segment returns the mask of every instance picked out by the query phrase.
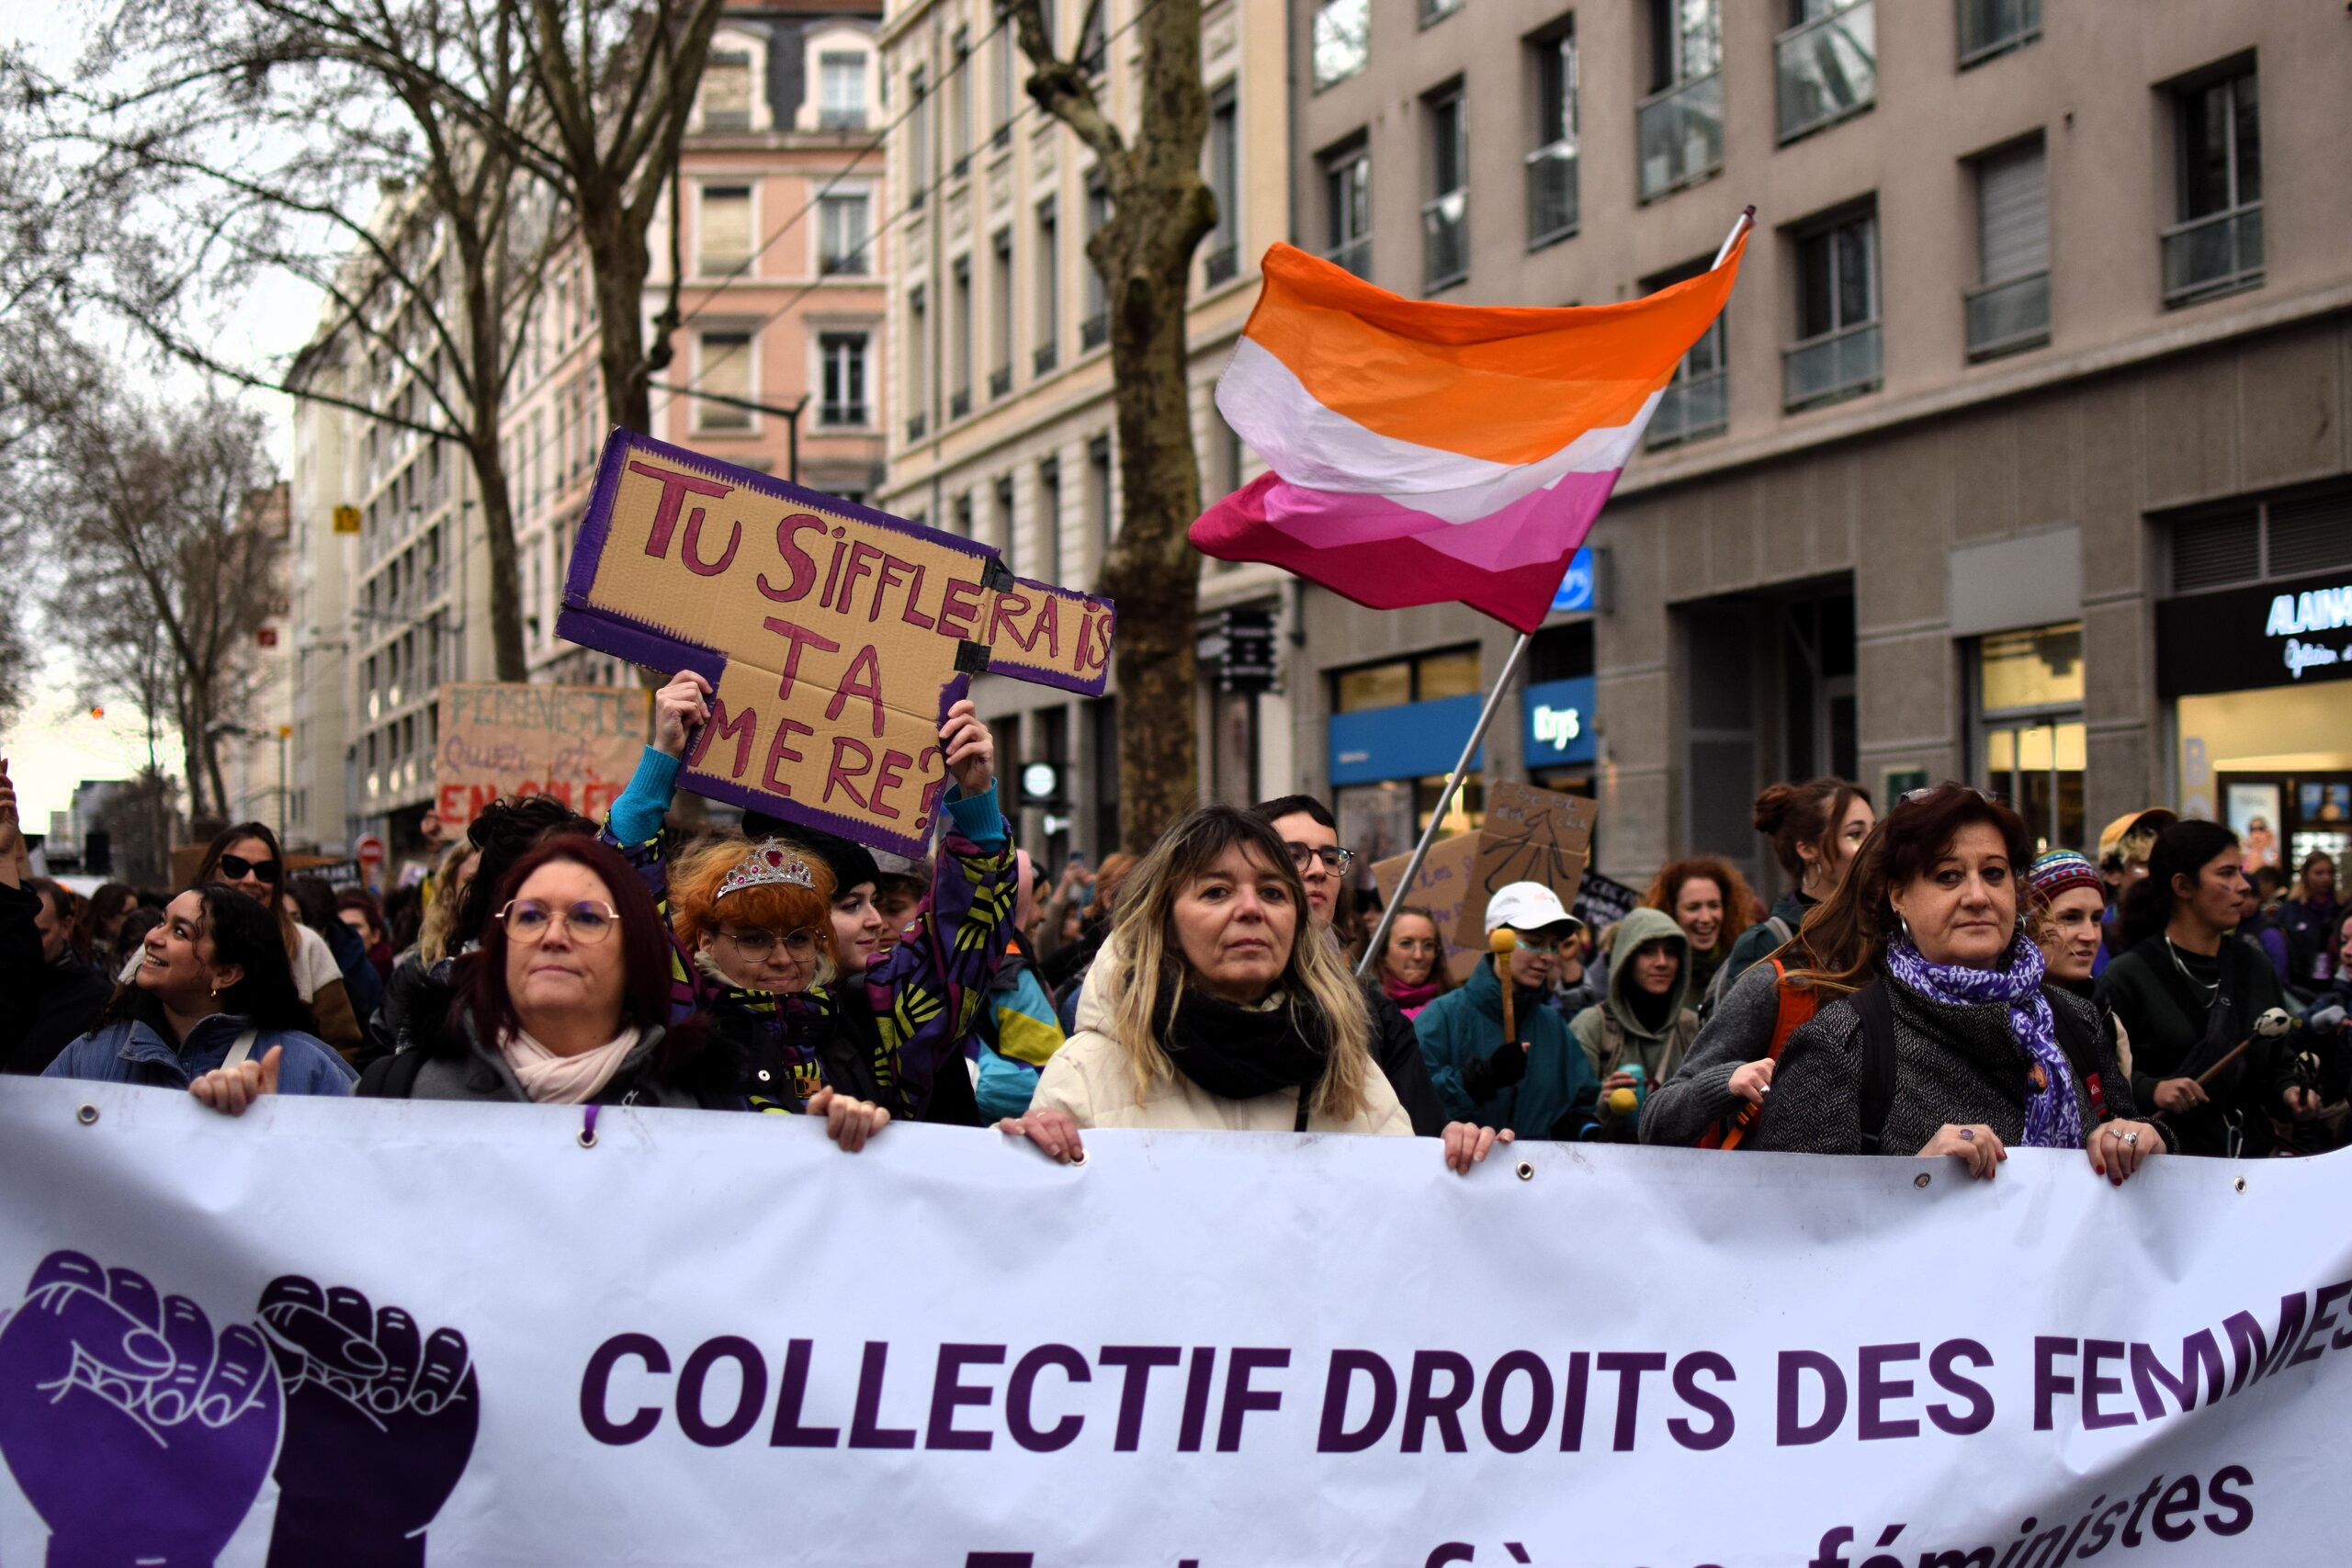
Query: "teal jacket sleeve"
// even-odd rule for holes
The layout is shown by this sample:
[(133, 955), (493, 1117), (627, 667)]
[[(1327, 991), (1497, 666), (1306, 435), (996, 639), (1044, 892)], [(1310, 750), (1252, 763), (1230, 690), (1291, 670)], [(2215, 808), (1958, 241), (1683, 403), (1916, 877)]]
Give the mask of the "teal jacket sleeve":
[(1469, 1093), (1463, 1081), (1462, 1070), (1472, 1054), (1470, 1031), (1465, 1025), (1471, 1014), (1466, 995), (1458, 990), (1436, 998), (1412, 1020), (1430, 1077), (1450, 1121), (1478, 1121), (1489, 1113)]
[(652, 838), (662, 829), (673, 795), (681, 761), (650, 745), (644, 749), (628, 785), (614, 803), (607, 815), (606, 830), (611, 840), (625, 848)]
[(677, 937), (667, 898), (667, 867), (662, 852), (661, 835), (673, 797), (682, 761), (648, 745), (628, 786), (610, 808), (598, 838), (623, 853), (654, 898), (663, 919), (673, 955), (670, 980), (672, 1022), (681, 1021), (694, 1014), (702, 1004), (699, 973)]

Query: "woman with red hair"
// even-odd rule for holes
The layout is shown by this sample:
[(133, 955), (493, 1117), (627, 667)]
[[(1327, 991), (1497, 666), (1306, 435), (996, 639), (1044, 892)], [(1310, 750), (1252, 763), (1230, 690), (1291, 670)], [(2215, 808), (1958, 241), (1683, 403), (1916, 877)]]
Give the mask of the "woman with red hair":
[(1754, 896), (1738, 872), (1728, 862), (1714, 856), (1689, 856), (1670, 862), (1657, 874), (1644, 897), (1643, 906), (1669, 914), (1690, 941), (1691, 966), (1688, 994), (1695, 998), (1703, 997), (1713, 977), (1741, 934), (1761, 919)]

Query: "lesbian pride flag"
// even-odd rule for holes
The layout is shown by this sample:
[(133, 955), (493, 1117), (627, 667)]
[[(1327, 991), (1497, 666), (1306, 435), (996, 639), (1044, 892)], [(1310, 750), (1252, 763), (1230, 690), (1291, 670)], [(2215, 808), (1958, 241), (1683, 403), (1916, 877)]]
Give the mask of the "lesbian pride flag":
[(1566, 569), (1633, 453), (1679, 362), (1724, 308), (1750, 228), (1744, 214), (1712, 270), (1643, 299), (1612, 305), (1558, 309), (1492, 308), (1405, 300), (1288, 245), (1275, 244), (1262, 261), (1263, 290), (1216, 394), (1228, 425), (1267, 460), (1272, 470), (1209, 509), (1189, 530), (1193, 545), (1213, 558), (1272, 562), (1374, 609), (1460, 601), (1526, 632), (1542, 623)]

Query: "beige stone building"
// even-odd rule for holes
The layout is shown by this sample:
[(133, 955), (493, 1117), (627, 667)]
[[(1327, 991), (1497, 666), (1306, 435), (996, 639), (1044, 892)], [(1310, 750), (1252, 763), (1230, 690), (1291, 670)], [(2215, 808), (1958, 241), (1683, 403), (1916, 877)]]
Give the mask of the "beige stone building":
[[(1744, 203), (1759, 223), (1726, 319), (1688, 358), (1594, 537), (1593, 611), (1555, 615), (1486, 750), (1484, 780), (1533, 778), (1600, 796), (1600, 865), (1632, 880), (1681, 851), (1720, 851), (1765, 872), (1747, 805), (1766, 781), (1838, 772), (1887, 795), (1957, 776), (2010, 795), (2051, 843), (2085, 843), (2115, 814), (2156, 801), (2265, 827), (2284, 851), (2345, 847), (2351, 821), (2352, 561), (2352, 17), (2342, 6), (2188, 0), (1329, 0), (1295, 8), (1296, 239), (1405, 295), (1489, 304), (1598, 303), (1634, 297), (1706, 263)], [(1455, 607), (1376, 616), (1310, 590), (1302, 618), (1311, 674), (1292, 682), (1300, 776), (1338, 792), (1357, 839), (1395, 840), (1436, 755), (1457, 746), (1512, 637)]]
[[(1026, 70), (1000, 9), (975, 0), (909, 0), (892, 6), (880, 36), (895, 127), (890, 150), (890, 336), (895, 352), (883, 510), (997, 545), (1020, 576), (1091, 588), (1120, 518), (1104, 296), (1083, 246), (1105, 210), (1091, 152), (1020, 91)], [(1219, 495), (1254, 475), (1253, 460), (1217, 416), (1209, 394), (1256, 296), (1258, 257), (1288, 229), (1283, 10), (1262, 0), (1216, 0), (1203, 17), (1204, 62), (1213, 107), (1204, 168), (1226, 218), (1200, 249), (1190, 322), (1195, 426), (1205, 494)], [(1072, 848), (1098, 854), (1117, 847), (1116, 697), (1088, 701), (1042, 686), (982, 676), (973, 696), (998, 736), (1004, 776), (1027, 843), (1056, 864)], [(1200, 709), (1203, 795), (1244, 801), (1288, 785), (1293, 726), (1284, 696), (1216, 691), (1213, 639)], [(1104, 0), (1100, 78), (1107, 111), (1130, 127), (1137, 115), (1140, 41), (1131, 24), (1148, 0)], [(1227, 606), (1258, 610), (1295, 626), (1295, 589), (1272, 569), (1209, 564), (1202, 580), (1204, 630)], [(1086, 6), (1048, 4), (1061, 51), (1072, 51)]]

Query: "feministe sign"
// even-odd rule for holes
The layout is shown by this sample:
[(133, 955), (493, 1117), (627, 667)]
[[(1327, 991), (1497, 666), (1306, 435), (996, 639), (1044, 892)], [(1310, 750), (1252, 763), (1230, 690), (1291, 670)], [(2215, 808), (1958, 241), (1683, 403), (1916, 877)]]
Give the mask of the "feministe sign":
[(1013, 576), (994, 548), (624, 430), (607, 438), (556, 626), (565, 639), (662, 671), (695, 670), (712, 682), (711, 718), (691, 743), (680, 781), (693, 791), (909, 855), (925, 852), (946, 780), (935, 734), (947, 709), (984, 671), (1096, 696), (1106, 685), (1115, 610), (1107, 599)]
[(463, 829), (490, 802), (508, 794), (542, 794), (556, 796), (586, 817), (601, 818), (626, 785), (647, 739), (650, 693), (639, 688), (520, 683), (444, 683), (438, 690), (435, 814), (451, 829)]

